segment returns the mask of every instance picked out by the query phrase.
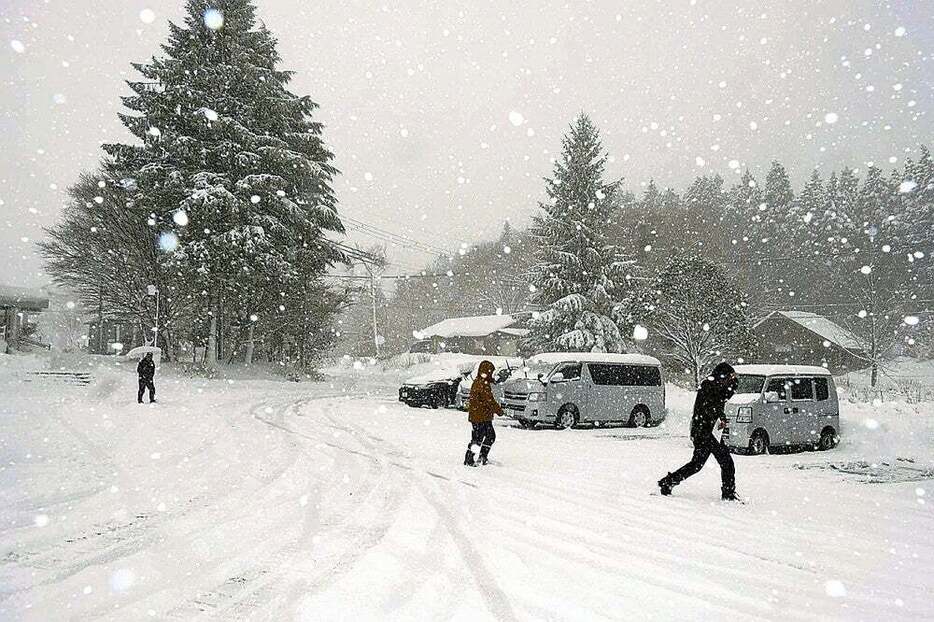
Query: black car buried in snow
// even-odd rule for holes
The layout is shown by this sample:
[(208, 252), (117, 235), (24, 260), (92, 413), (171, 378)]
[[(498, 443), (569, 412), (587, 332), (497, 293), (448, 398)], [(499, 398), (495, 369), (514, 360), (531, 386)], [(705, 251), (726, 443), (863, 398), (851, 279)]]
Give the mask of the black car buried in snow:
[(407, 380), (399, 389), (399, 401), (404, 403), (411, 407), (418, 407), (427, 406), (433, 408), (449, 407), (455, 403), (459, 383), (470, 371), (472, 367), (468, 365), (466, 369), (438, 370), (426, 375)]

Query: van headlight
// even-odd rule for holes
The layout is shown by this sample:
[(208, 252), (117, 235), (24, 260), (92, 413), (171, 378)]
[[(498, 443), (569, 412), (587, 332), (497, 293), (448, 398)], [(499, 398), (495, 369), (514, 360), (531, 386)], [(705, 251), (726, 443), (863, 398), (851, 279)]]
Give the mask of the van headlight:
[(531, 392), (530, 394), (529, 392), (528, 400), (531, 402), (537, 402), (542, 400), (544, 394), (539, 392)]
[(752, 407), (739, 407), (737, 411), (737, 417), (736, 419), (737, 423), (750, 423), (752, 420)]

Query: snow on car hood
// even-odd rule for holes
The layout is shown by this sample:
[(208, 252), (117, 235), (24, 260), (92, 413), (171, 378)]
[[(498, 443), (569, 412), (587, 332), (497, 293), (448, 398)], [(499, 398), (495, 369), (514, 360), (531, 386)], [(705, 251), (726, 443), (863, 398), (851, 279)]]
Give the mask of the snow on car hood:
[(544, 391), (544, 386), (540, 381), (535, 378), (513, 378), (506, 383), (504, 389), (512, 393), (527, 393), (535, 391)]
[(407, 379), (403, 384), (410, 385), (421, 385), (452, 380), (460, 377), (461, 373), (457, 369), (449, 370), (443, 370), (439, 369), (417, 376)]
[(748, 404), (757, 401), (760, 397), (760, 393), (742, 393), (738, 394), (734, 394), (727, 403), (737, 405)]

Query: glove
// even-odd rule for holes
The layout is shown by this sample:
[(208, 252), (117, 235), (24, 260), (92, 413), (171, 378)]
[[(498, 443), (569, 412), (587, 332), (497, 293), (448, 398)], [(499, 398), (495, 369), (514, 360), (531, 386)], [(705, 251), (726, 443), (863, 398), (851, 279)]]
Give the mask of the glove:
[(718, 421), (717, 429), (720, 430), (724, 429), (724, 428), (727, 424), (728, 423), (726, 419), (720, 418)]

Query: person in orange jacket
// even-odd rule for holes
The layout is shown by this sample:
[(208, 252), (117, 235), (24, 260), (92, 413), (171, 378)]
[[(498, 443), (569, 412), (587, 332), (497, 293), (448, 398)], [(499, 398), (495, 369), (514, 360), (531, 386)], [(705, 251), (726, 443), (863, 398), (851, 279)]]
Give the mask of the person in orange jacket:
[(491, 387), (495, 368), (492, 362), (485, 360), (479, 364), (477, 375), (472, 384), (469, 397), (468, 408), (468, 420), (472, 426), (471, 439), (465, 454), (464, 464), (468, 466), (476, 466), (487, 464), (489, 452), (496, 437), (495, 431), (492, 423), (494, 415), (503, 415), (503, 409), (493, 395)]

